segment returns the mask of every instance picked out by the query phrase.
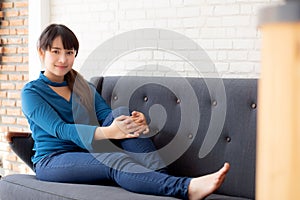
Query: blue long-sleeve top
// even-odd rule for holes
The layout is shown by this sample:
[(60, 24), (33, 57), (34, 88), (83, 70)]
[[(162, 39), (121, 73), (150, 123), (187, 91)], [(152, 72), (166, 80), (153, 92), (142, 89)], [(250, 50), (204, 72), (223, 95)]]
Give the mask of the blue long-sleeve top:
[[(36, 163), (45, 156), (58, 151), (92, 151), (92, 145), (95, 129), (102, 124), (104, 120), (111, 111), (111, 108), (107, 105), (105, 101), (90, 83), (90, 87), (94, 97), (95, 109), (95, 115), (99, 123), (95, 125), (91, 122), (95, 119), (90, 119), (87, 109), (81, 104), (75, 93), (71, 92), (71, 97), (69, 101), (59, 95), (50, 88), (49, 85), (54, 85), (58, 83), (51, 82), (41, 71), (39, 78), (26, 84), (22, 90), (22, 110), (29, 123), (30, 128), (32, 132), (32, 136), (34, 140), (34, 148), (35, 154), (32, 158), (32, 163)], [(58, 84), (66, 85), (66, 81)]]

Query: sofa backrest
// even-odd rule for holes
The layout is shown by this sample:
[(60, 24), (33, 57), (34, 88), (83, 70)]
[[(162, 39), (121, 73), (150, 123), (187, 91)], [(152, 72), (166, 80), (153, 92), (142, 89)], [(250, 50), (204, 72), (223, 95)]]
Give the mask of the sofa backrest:
[(218, 189), (217, 193), (254, 199), (255, 193), (255, 170), (256, 148), (257, 79), (234, 79), (163, 77), (124, 77), (94, 77), (92, 81), (109, 105), (113, 108), (120, 106), (128, 106), (132, 110), (137, 110), (144, 113), (148, 121), (151, 130), (150, 135), (162, 156), (165, 159), (171, 173), (178, 176), (198, 176), (213, 172), (220, 168), (224, 162), (230, 162), (231, 168), (223, 185)]

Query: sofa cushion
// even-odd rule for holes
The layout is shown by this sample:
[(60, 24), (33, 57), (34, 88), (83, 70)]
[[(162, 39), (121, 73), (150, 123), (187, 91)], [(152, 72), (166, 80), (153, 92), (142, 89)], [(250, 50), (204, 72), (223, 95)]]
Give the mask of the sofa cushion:
[[(9, 175), (3, 178), (0, 182), (0, 188), (1, 200), (69, 200), (102, 200), (100, 199), (107, 200), (109, 199), (118, 200), (175, 200), (175, 198), (146, 195), (129, 192), (119, 187), (113, 186), (93, 185), (75, 184), (63, 183), (59, 183), (40, 181), (36, 179), (34, 175), (26, 175), (17, 174), (13, 175)], [(219, 195), (211, 195), (205, 199), (210, 200), (247, 200), (249, 199), (231, 197), (227, 196)]]

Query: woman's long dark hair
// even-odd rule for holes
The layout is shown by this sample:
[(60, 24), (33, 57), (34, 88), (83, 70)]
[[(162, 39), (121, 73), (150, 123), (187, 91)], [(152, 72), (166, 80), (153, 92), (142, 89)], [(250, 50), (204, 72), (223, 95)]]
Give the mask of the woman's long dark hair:
[[(68, 50), (75, 49), (75, 57), (77, 56), (79, 48), (79, 43), (77, 38), (75, 34), (69, 28), (62, 24), (51, 24), (46, 27), (40, 36), (37, 44), (37, 48), (44, 51), (51, 49), (54, 39), (59, 36), (61, 37), (64, 49), (70, 49)], [(71, 69), (65, 76), (65, 80), (66, 80), (71, 91), (78, 95), (81, 99), (81, 101), (86, 108), (90, 111), (94, 107), (92, 101), (93, 98), (91, 90), (86, 80), (75, 70)]]

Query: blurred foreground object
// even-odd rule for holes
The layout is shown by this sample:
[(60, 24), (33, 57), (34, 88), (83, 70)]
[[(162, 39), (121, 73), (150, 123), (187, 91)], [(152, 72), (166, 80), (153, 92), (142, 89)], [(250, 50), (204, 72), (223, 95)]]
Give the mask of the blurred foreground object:
[(257, 157), (256, 186), (256, 200), (293, 200), (300, 199), (300, 123), (300, 1), (295, 0), (291, 0), (282, 5), (262, 9), (259, 16), (259, 27), (262, 33), (262, 61), (261, 76), (258, 91), (258, 102), (259, 107), (258, 114)]

